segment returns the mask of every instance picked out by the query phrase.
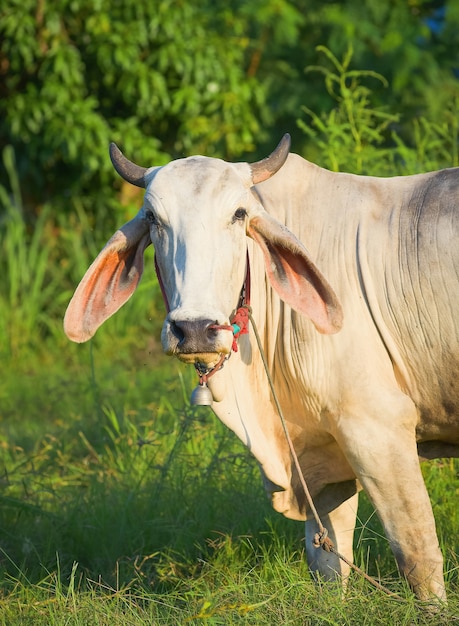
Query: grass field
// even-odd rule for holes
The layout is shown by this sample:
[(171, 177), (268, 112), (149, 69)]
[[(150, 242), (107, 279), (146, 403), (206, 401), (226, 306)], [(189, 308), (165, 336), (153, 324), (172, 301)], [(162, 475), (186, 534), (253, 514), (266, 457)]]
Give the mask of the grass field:
[(124, 342), (114, 345), (115, 319), (92, 345), (62, 344), (62, 350), (15, 364), (11, 362), (0, 380), (1, 413), (0, 434), (1, 475), (0, 510), (0, 624), (79, 624), (370, 624), (453, 623), (458, 614), (459, 490), (458, 465), (454, 462), (437, 462), (425, 467), (445, 557), (450, 604), (441, 620), (419, 613), (406, 586), (398, 579), (395, 564), (372, 509), (363, 498), (356, 537), (357, 562), (407, 599), (402, 603), (391, 600), (354, 575), (345, 599), (331, 586), (316, 587), (310, 580), (303, 554), (303, 524), (287, 520), (272, 510), (263, 491), (256, 463), (238, 440), (205, 409), (190, 408), (188, 400), (195, 373), (160, 354), (153, 340), (150, 348)]

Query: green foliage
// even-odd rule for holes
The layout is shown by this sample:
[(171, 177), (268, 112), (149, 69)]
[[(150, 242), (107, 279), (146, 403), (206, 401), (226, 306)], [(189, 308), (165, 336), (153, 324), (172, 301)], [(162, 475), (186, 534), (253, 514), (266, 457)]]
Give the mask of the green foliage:
[(312, 66), (307, 68), (308, 72), (317, 71), (324, 74), (326, 88), (337, 104), (328, 114), (318, 115), (306, 107), (302, 109), (312, 118), (312, 126), (308, 125), (302, 120), (298, 120), (298, 125), (313, 141), (326, 167), (335, 171), (346, 169), (356, 174), (369, 173), (369, 167), (375, 172), (386, 173), (393, 164), (390, 158), (390, 150), (381, 147), (385, 140), (387, 131), (390, 125), (398, 121), (398, 116), (388, 113), (381, 108), (371, 106), (372, 91), (361, 83), (363, 79), (371, 78), (387, 86), (387, 81), (380, 75), (372, 71), (355, 70), (349, 69), (352, 56), (352, 48), (349, 49), (342, 63), (326, 48), (320, 46), (320, 51), (324, 53), (334, 67), (333, 71), (324, 66)]
[[(77, 284), (111, 233), (112, 225), (105, 223), (106, 233), (97, 228), (97, 220), (87, 214), (82, 203), (75, 199), (73, 214), (53, 215), (50, 205), (46, 203), (37, 217), (27, 215), (23, 205), (23, 196), (17, 172), (13, 146), (6, 146), (3, 151), (3, 161), (8, 174), (12, 193), (8, 194), (7, 189), (0, 184), (0, 202), (3, 210), (0, 216), (0, 306), (2, 313), (0, 320), (0, 355), (5, 366), (20, 361), (32, 353), (46, 361), (54, 356), (48, 351), (69, 345), (63, 332), (62, 322), (66, 307)], [(163, 309), (161, 293), (154, 271), (153, 249), (146, 252), (146, 266), (145, 275), (135, 297), (123, 309), (99, 334), (97, 341), (107, 342), (113, 350), (130, 349), (141, 346), (156, 351)], [(120, 215), (121, 209), (118, 203), (118, 224), (129, 219)], [(126, 330), (134, 325), (138, 332), (127, 336)]]
[(0, 304), (2, 311), (0, 322), (1, 352), (3, 363), (11, 357), (18, 358), (23, 356), (23, 351), (37, 350), (43, 336), (50, 332), (53, 322), (61, 313), (62, 299), (60, 291), (62, 283), (62, 274), (52, 263), (50, 256), (50, 246), (45, 243), (52, 227), (48, 211), (44, 210), (33, 225), (33, 231), (29, 234), (23, 212), (21, 193), (15, 167), (14, 154), (11, 146), (7, 146), (3, 153), (3, 161), (10, 176), (13, 195), (10, 200), (4, 189), (0, 187), (5, 209), (0, 222), (0, 270), (2, 277), (0, 285)]
[(408, 146), (396, 133), (392, 134), (400, 160), (404, 167), (401, 173), (430, 171), (446, 167), (459, 167), (459, 98), (450, 102), (445, 110), (440, 121), (430, 120), (423, 117), (413, 120), (413, 147)]
[(104, 188), (116, 178), (106, 153), (112, 139), (141, 164), (163, 163), (167, 156), (197, 150), (236, 155), (252, 147), (258, 130), (263, 88), (244, 75), (243, 59), (247, 42), (243, 35), (232, 34), (230, 13), (225, 8), (209, 10), (208, 3), (172, 2), (168, 0), (153, 3), (123, 2), (62, 0), (54, 3), (8, 0), (0, 11), (0, 56), (3, 60), (4, 84), (0, 99), (0, 138), (16, 147), (20, 177), (28, 180), (35, 204), (51, 197), (72, 195), (85, 196), (91, 189)]
[(410, 174), (459, 165), (458, 153), (459, 139), (459, 98), (449, 103), (440, 123), (423, 117), (412, 120), (410, 127), (411, 144), (407, 144), (400, 133), (400, 116), (392, 113), (388, 109), (374, 104), (374, 91), (364, 83), (372, 81), (388, 86), (384, 77), (372, 71), (350, 69), (353, 51), (350, 46), (341, 63), (327, 47), (319, 46), (319, 51), (325, 55), (332, 69), (324, 65), (307, 67), (307, 72), (317, 72), (323, 75), (327, 92), (333, 99), (336, 105), (329, 111), (318, 114), (303, 105), (303, 109), (309, 119), (300, 118), (296, 123), (309, 139), (305, 152), (309, 159), (334, 171), (346, 171), (358, 174), (385, 176)]
[[(424, 118), (439, 123), (459, 96), (457, 34), (459, 27), (459, 12), (455, 0), (393, 0), (383, 3), (378, 0), (334, 2), (295, 0), (230, 0), (224, 3), (159, 0), (152, 2), (90, 0), (23, 1), (5, 0), (0, 7), (0, 145), (14, 146), (26, 213), (36, 213), (43, 202), (50, 202), (54, 213), (74, 212), (76, 201), (87, 210), (97, 204), (101, 219), (111, 220), (114, 174), (107, 155), (108, 142), (114, 139), (131, 158), (144, 165), (160, 164), (169, 159), (197, 152), (236, 160), (257, 150), (256, 158), (263, 157), (285, 131), (292, 131), (301, 106), (324, 115), (335, 106), (333, 95), (322, 89), (320, 73), (305, 72), (305, 68), (318, 64), (317, 50), (326, 46), (337, 60), (352, 46), (354, 69), (385, 77), (390, 88), (376, 78), (371, 85), (374, 108), (398, 117), (397, 132), (411, 150), (416, 139), (411, 120)], [(296, 137), (293, 149), (303, 154), (308, 144)], [(386, 132), (381, 147), (390, 148), (392, 139)], [(7, 187), (10, 181), (0, 169), (0, 184)]]
[[(457, 78), (459, 65), (457, 34), (459, 27), (459, 12), (455, 0), (414, 0), (409, 2), (397, 0), (382, 3), (378, 0), (331, 2), (297, 0), (293, 2), (251, 2), (246, 12), (252, 11), (250, 27), (250, 60), (256, 59), (256, 77), (268, 87), (267, 98), (272, 117), (272, 128), (277, 136), (292, 128), (298, 112), (303, 105), (316, 112), (328, 112), (334, 105), (334, 99), (322, 89), (320, 74), (305, 74), (304, 69), (318, 63), (317, 49), (325, 45), (336, 58), (343, 58), (350, 45), (354, 51), (353, 62), (356, 70), (370, 70), (388, 79), (389, 90), (382, 83), (372, 82), (373, 102), (376, 107), (384, 107), (400, 117), (400, 129), (407, 144), (413, 145), (410, 125), (413, 118), (441, 119), (450, 102), (457, 98), (459, 86)], [(297, 139), (293, 146), (301, 154), (308, 146)], [(272, 18), (268, 20), (258, 16), (270, 14)], [(239, 1), (236, 6), (249, 4)]]
[[(408, 121), (412, 116), (438, 114), (448, 104), (449, 98), (439, 87), (448, 85), (457, 92), (454, 76), (458, 66), (458, 57), (453, 38), (453, 31), (457, 32), (458, 18), (456, 3), (452, 1), (413, 0), (409, 2), (394, 0), (383, 3), (373, 0), (360, 3), (349, 0), (342, 5), (324, 3), (322, 18), (330, 27), (330, 37), (317, 43), (325, 43), (338, 56), (344, 53), (349, 43), (353, 46), (358, 69), (370, 67), (387, 78), (393, 89), (391, 95), (379, 90), (377, 99), (379, 105), (384, 102), (404, 113)], [(436, 92), (436, 105), (425, 96)]]

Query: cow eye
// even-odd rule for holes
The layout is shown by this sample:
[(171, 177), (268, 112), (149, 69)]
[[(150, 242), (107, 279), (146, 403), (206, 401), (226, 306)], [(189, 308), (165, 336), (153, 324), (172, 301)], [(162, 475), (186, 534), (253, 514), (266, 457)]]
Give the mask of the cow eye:
[(233, 222), (238, 220), (240, 221), (244, 220), (247, 215), (247, 213), (245, 209), (243, 208), (238, 208), (235, 212), (233, 218)]
[(158, 221), (152, 210), (147, 209), (145, 212), (145, 218), (147, 222), (151, 224), (158, 225)]

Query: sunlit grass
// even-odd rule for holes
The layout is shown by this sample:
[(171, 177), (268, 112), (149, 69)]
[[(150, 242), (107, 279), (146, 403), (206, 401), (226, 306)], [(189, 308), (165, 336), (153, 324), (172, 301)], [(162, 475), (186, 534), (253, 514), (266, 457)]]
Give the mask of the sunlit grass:
[[(187, 402), (195, 373), (174, 364), (157, 369), (140, 361), (130, 366), (123, 354), (118, 361), (105, 360), (102, 348), (84, 346), (79, 347), (69, 363), (56, 355), (53, 369), (42, 372), (30, 362), (25, 385), (8, 383), (2, 394), (12, 412), (1, 421), (0, 452), (1, 483), (0, 512), (0, 624), (15, 624), (315, 624), (384, 624), (437, 623), (419, 612), (409, 591), (397, 574), (395, 564), (376, 517), (366, 499), (361, 502), (356, 538), (357, 562), (405, 598), (405, 603), (394, 602), (354, 575), (345, 600), (334, 586), (315, 586), (310, 579), (304, 557), (303, 524), (287, 520), (272, 510), (262, 488), (258, 468), (246, 448), (206, 409), (192, 409)], [(457, 608), (457, 514), (454, 504), (459, 486), (456, 461), (425, 466), (445, 554), (450, 602), (445, 624)], [(12, 409), (15, 399), (25, 410), (23, 425)]]

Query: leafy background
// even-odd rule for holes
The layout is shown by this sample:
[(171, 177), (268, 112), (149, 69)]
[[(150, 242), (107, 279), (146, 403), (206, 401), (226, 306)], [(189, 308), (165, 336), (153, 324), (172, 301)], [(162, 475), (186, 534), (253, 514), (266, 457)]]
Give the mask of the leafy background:
[[(459, 7), (455, 1), (397, 0), (334, 1), (230, 0), (226, 3), (161, 0), (150, 2), (95, 0), (5, 0), (0, 9), (0, 144), (13, 146), (18, 173), (27, 193), (27, 205), (32, 211), (44, 202), (60, 203), (62, 210), (72, 211), (74, 201), (100, 195), (105, 204), (116, 179), (106, 154), (109, 141), (116, 140), (127, 154), (142, 164), (156, 164), (195, 152), (231, 159), (264, 156), (287, 129), (294, 134), (293, 150), (320, 158), (306, 137), (294, 130), (303, 105), (318, 113), (329, 112), (336, 104), (335, 98), (324, 87), (321, 73), (308, 71), (307, 67), (326, 63), (317, 46), (327, 46), (340, 61), (352, 47), (352, 69), (378, 72), (387, 80), (371, 82), (372, 104), (396, 116), (392, 126), (409, 146), (415, 142), (413, 120), (423, 118), (439, 122), (457, 111), (459, 62), (457, 39)], [(391, 145), (391, 136), (387, 133), (384, 144)], [(3, 171), (1, 183), (9, 184)]]

